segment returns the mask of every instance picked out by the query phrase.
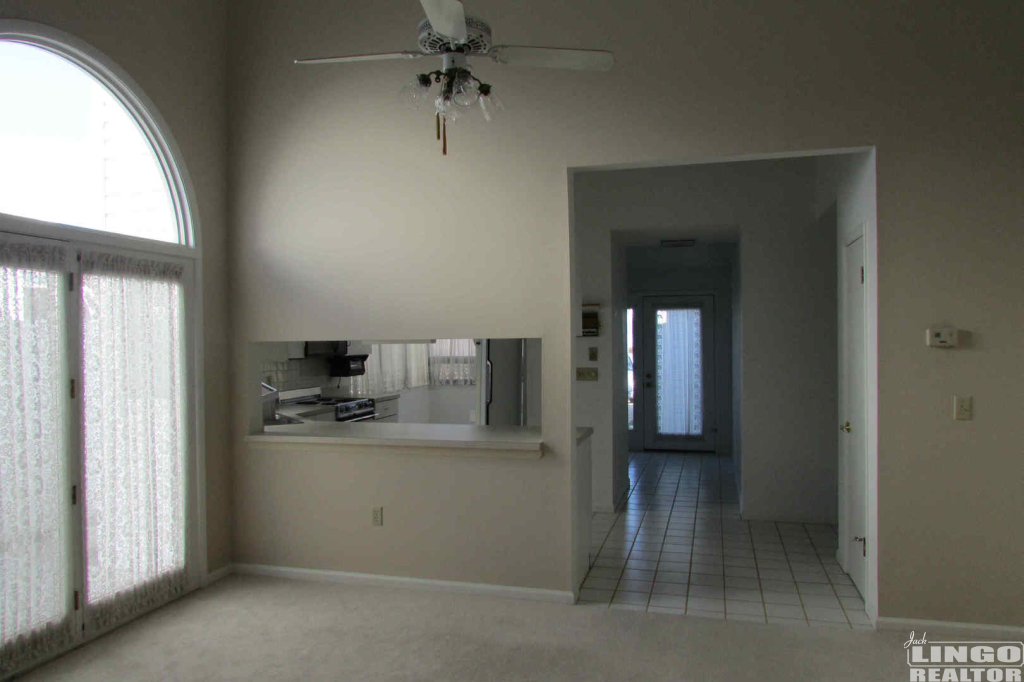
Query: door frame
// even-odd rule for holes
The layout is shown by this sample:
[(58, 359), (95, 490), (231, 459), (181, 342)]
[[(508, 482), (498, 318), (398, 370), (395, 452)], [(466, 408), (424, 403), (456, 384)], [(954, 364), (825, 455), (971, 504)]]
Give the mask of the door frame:
[[(655, 305), (655, 299), (691, 299), (702, 311), (701, 345), (703, 358), (710, 358), (710, 362), (702, 362), (704, 434), (700, 439), (683, 436), (671, 438), (675, 443), (656, 438), (656, 417), (653, 410), (640, 410), (638, 415), (636, 397), (634, 407), (634, 424), (641, 428), (640, 438), (646, 450), (673, 450), (699, 452), (718, 452), (717, 423), (718, 417), (715, 333), (716, 319), (715, 294), (711, 292), (694, 292), (672, 293), (662, 292), (640, 296), (639, 321), (634, 311), (634, 333), (640, 328), (642, 343), (638, 353), (634, 345), (634, 381), (642, 385), (635, 387), (634, 396), (642, 396), (639, 403), (649, 408), (654, 402), (648, 398), (657, 390), (657, 386), (647, 387), (647, 360), (654, 357), (654, 339), (645, 333), (649, 323), (646, 313), (648, 306)], [(683, 445), (688, 441), (693, 444), (689, 448)], [(638, 371), (636, 359), (641, 358)], [(652, 377), (652, 383), (657, 380)]]

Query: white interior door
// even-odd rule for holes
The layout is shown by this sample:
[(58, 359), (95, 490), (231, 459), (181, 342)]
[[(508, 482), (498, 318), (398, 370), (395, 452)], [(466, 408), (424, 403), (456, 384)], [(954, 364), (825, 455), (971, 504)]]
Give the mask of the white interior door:
[(867, 438), (865, 363), (864, 237), (861, 233), (843, 247), (841, 256), (840, 375), (839, 488), (840, 492), (838, 561), (863, 594), (867, 585), (866, 537), (867, 533)]
[(716, 430), (714, 422), (714, 297), (710, 295), (695, 296), (652, 296), (643, 298), (643, 341), (644, 355), (642, 383), (643, 393), (644, 449), (714, 452), (716, 448)]

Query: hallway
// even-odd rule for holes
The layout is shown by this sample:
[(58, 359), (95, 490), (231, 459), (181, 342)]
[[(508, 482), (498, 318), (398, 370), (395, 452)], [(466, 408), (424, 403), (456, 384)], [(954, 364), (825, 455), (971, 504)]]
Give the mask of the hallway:
[(872, 629), (859, 592), (835, 560), (836, 528), (830, 525), (744, 521), (740, 517), (732, 460), (711, 455), (640, 452), (631, 454), (629, 469), (631, 489), (622, 513), (594, 513), (591, 545), (592, 567), (581, 588), (580, 605), (786, 625)]

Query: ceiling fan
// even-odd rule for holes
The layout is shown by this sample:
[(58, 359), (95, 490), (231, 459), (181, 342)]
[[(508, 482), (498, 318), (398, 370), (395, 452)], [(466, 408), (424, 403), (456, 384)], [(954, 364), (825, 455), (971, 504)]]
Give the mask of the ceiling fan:
[[(469, 59), (483, 58), (504, 65), (577, 70), (608, 71), (614, 64), (613, 52), (601, 50), (537, 47), (492, 44), (490, 26), (479, 18), (465, 15), (463, 4), (460, 0), (420, 0), (426, 16), (418, 25), (418, 51), (408, 51), (299, 59), (294, 63), (304, 65), (390, 60), (411, 60), (439, 54), (442, 59), (441, 69), (417, 75), (414, 82), (405, 88), (414, 101), (433, 101), (435, 112), (435, 130), (437, 139), (442, 141), (442, 153), (447, 155), (447, 121), (453, 121), (473, 104), (478, 104), (485, 119), (490, 121), (494, 109), (504, 108), (490, 85), (472, 76)], [(440, 85), (438, 94), (431, 93), (434, 85)]]

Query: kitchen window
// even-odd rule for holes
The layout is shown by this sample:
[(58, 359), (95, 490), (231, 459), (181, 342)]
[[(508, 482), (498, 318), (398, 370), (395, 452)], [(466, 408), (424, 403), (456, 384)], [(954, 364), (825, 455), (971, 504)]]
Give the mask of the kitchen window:
[(428, 356), (430, 375), (430, 385), (434, 387), (453, 386), (471, 386), (476, 384), (477, 366), (477, 346), (474, 339), (437, 339), (428, 346)]
[(0, 677), (5, 677), (166, 602), (196, 586), (205, 563), (202, 530), (197, 365), (200, 335), (193, 302), (198, 300), (196, 230), (188, 212), (187, 178), (156, 112), (128, 76), (87, 45), (53, 29), (19, 21), (0, 21), (0, 86), (6, 94), (0, 124), (0, 250), (0, 509)]

